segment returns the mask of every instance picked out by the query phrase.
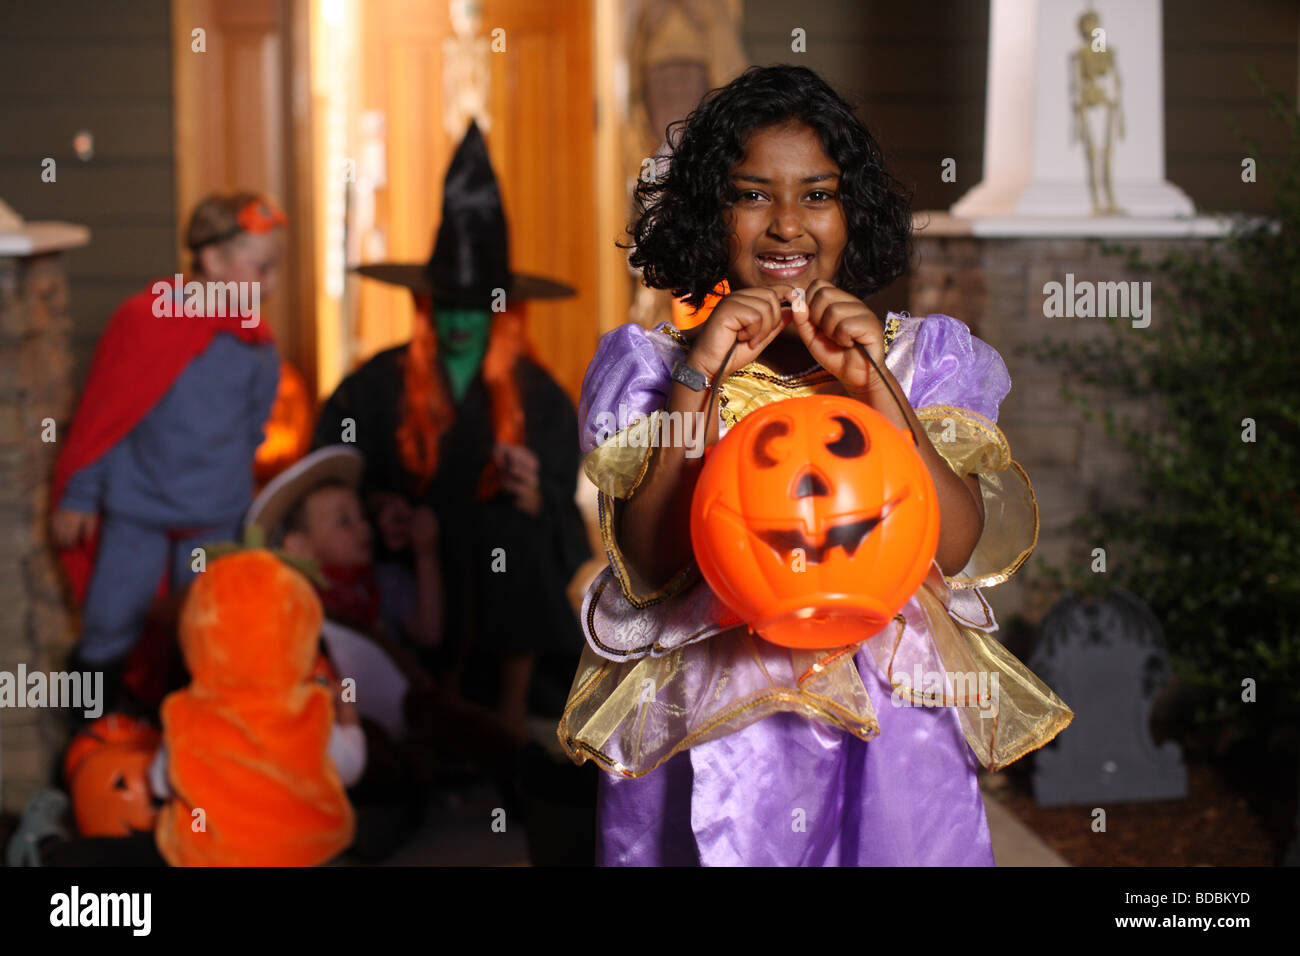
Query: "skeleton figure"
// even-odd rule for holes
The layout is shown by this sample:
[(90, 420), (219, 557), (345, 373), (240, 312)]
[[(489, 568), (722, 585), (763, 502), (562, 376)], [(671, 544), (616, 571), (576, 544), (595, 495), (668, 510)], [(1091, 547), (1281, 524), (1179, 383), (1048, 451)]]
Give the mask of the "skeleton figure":
[(1070, 97), (1074, 120), (1071, 127), (1071, 143), (1082, 137), (1087, 162), (1091, 202), (1094, 215), (1116, 215), (1124, 212), (1115, 204), (1111, 181), (1113, 136), (1124, 139), (1124, 127), (1120, 81), (1115, 52), (1107, 46), (1104, 30), (1100, 29), (1100, 19), (1096, 11), (1088, 10), (1079, 18), (1078, 25), (1083, 44), (1070, 55)]

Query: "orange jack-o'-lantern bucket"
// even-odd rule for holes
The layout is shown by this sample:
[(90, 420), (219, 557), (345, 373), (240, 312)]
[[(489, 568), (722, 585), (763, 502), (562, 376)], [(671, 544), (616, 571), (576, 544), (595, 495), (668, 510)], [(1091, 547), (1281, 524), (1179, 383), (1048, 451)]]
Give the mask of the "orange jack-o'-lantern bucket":
[(77, 734), (69, 746), (64, 764), (78, 832), (85, 837), (127, 836), (135, 832), (152, 830), (156, 815), (156, 807), (148, 784), (147, 771), (161, 740), (159, 732), (146, 722), (122, 715), (110, 714), (94, 722)]
[(694, 493), (691, 516), (691, 539), (698, 565), (709, 587), (754, 631), (775, 644), (804, 649), (829, 649), (856, 643), (882, 630), (923, 582), (935, 555), (940, 531), (936, 489), (907, 429), (898, 428), (869, 406), (847, 397), (825, 395), (778, 401), (745, 416), (708, 454)]

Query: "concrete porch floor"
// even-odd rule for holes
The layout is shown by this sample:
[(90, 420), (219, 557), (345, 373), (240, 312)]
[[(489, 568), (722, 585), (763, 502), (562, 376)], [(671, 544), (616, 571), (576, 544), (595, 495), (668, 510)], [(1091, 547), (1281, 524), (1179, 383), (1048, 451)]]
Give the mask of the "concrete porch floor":
[[(485, 784), (447, 793), (440, 802), (430, 807), (427, 820), (406, 845), (381, 865), (388, 866), (530, 866), (527, 845), (522, 824), (512, 824), (507, 813), (504, 818), (504, 832), (493, 832), (492, 822), (501, 802), (492, 785)], [(1003, 867), (1060, 867), (1070, 865), (1001, 805), (988, 785), (989, 775), (981, 775), (981, 787), (994, 850), (995, 865)]]

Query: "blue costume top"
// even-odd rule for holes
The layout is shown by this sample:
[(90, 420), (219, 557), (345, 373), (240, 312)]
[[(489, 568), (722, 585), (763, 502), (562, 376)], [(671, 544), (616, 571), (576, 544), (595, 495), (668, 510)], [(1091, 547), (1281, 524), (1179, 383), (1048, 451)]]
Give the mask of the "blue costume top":
[(189, 363), (150, 412), (117, 445), (71, 477), (61, 503), (67, 509), (86, 512), (104, 511), (167, 527), (195, 527), (237, 522), (247, 508), (253, 492), (252, 457), (262, 439), (278, 386), (279, 361), (274, 344), (248, 345), (229, 333), (218, 333), (207, 348)]

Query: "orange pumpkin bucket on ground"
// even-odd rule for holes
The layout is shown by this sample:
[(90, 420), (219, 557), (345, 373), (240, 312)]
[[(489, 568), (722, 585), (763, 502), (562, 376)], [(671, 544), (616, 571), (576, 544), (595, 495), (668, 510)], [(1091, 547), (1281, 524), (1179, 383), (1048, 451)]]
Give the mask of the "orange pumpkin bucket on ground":
[(856, 643), (882, 630), (924, 581), (938, 547), (939, 513), (936, 489), (907, 429), (898, 428), (869, 406), (847, 397), (824, 395), (777, 401), (746, 416), (708, 453), (693, 496), (690, 528), (695, 558), (708, 585), (751, 629), (773, 643), (800, 649), (832, 649)]
[(78, 832), (85, 837), (120, 837), (153, 829), (157, 811), (148, 783), (147, 772), (161, 739), (160, 732), (146, 722), (123, 715), (111, 714), (99, 719), (78, 733), (69, 746), (64, 763)]
[(108, 744), (154, 752), (161, 742), (161, 732), (148, 721), (123, 714), (111, 713), (99, 718), (79, 730), (69, 744), (64, 756), (64, 777), (70, 782), (75, 771), (86, 755)]
[(310, 451), (315, 410), (304, 378), (291, 363), (282, 358), (280, 364), (280, 378), (270, 416), (264, 427), (265, 437), (254, 453), (254, 478), (260, 488)]

